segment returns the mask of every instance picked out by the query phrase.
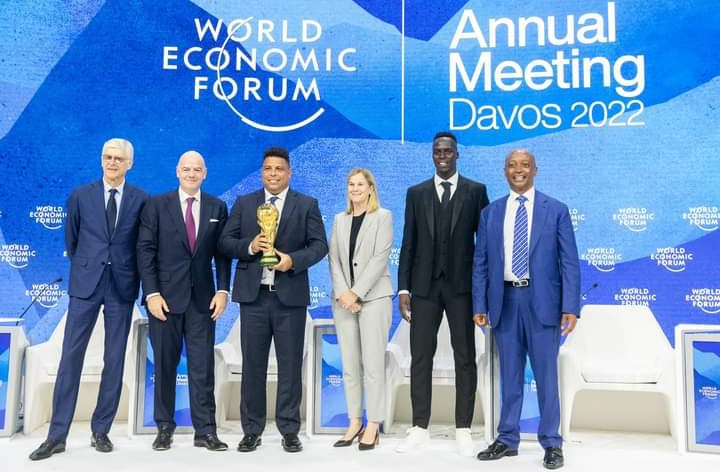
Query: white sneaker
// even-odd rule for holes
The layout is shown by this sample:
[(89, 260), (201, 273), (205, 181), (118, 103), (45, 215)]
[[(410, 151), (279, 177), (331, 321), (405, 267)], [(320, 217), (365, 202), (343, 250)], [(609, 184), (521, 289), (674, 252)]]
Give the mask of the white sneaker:
[(473, 457), (475, 453), (470, 428), (456, 428), (456, 445), (458, 454), (465, 457)]
[(429, 433), (427, 429), (418, 426), (414, 426), (407, 430), (408, 435), (406, 437), (396, 448), (396, 452), (401, 453), (406, 453), (420, 448), (423, 444), (429, 440)]

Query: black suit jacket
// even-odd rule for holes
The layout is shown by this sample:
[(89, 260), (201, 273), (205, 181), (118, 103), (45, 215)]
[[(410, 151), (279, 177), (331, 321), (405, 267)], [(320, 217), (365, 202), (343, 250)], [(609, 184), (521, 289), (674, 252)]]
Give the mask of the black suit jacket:
[[(293, 261), (293, 268), (286, 272), (276, 272), (274, 284), (280, 302), (287, 306), (306, 306), (310, 304), (308, 273), (308, 268), (321, 260), (328, 253), (328, 248), (325, 231), (317, 200), (289, 189), (283, 208), (275, 243), (277, 249), (290, 255)], [(224, 254), (238, 259), (232, 295), (232, 300), (241, 303), (250, 303), (257, 300), (262, 273), (262, 268), (259, 262), (262, 254), (250, 255), (248, 250), (252, 240), (260, 231), (257, 221), (257, 209), (265, 200), (264, 188), (237, 199), (219, 242), (219, 248)]]
[(65, 236), (66, 250), (71, 263), (70, 273), (69, 296), (87, 298), (93, 294), (109, 261), (114, 283), (120, 297), (127, 301), (133, 301), (138, 297), (139, 281), (136, 259), (135, 248), (138, 232), (139, 216), (149, 198), (146, 192), (126, 182), (120, 204), (117, 225), (111, 238), (107, 228), (103, 181), (99, 180), (90, 184), (79, 187), (72, 192), (67, 203), (67, 219), (65, 223)]
[[(398, 272), (398, 290), (408, 290), (414, 295), (425, 296), (429, 294), (432, 282), (435, 229), (435, 209), (433, 200), (438, 198), (433, 178), (407, 189), (405, 218)], [(489, 203), (485, 185), (459, 176), (457, 189), (453, 195), (453, 210), (451, 222), (450, 261), (451, 272), (449, 280), (458, 293), (470, 293), (472, 288), (472, 267), (475, 243), (475, 238), (481, 211)]]
[(182, 313), (186, 311), (193, 292), (201, 308), (209, 310), (210, 302), (216, 291), (212, 268), (213, 259), (216, 266), (217, 289), (229, 291), (230, 281), (230, 259), (221, 254), (217, 248), (217, 242), (227, 220), (227, 205), (222, 201), (202, 191), (200, 202), (200, 214), (195, 253), (190, 251), (178, 190), (174, 190), (151, 199), (142, 211), (137, 247), (139, 271), (141, 276), (144, 295), (159, 292), (166, 301), (171, 313)]

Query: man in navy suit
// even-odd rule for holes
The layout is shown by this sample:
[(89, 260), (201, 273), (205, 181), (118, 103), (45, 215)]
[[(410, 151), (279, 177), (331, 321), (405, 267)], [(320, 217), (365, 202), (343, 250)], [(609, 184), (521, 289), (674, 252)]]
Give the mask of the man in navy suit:
[[(195, 430), (194, 445), (216, 451), (228, 449), (216, 434), (214, 390), (214, 362), (215, 322), (226, 309), (230, 278), (230, 260), (218, 252), (217, 243), (227, 218), (227, 208), (225, 202), (199, 190), (208, 173), (203, 158), (197, 151), (188, 151), (180, 157), (176, 170), (180, 188), (152, 198), (143, 210), (137, 245), (139, 266), (146, 303), (149, 314), (149, 326), (155, 365), (154, 418), (159, 430), (152, 447), (156, 450), (166, 450), (170, 448), (175, 427), (174, 415), (175, 409), (176, 375), (184, 339), (187, 353), (191, 418)], [(216, 266), (217, 291), (212, 268), (213, 259)]]
[[(323, 223), (317, 200), (288, 188), (291, 175), (288, 151), (282, 148), (270, 148), (265, 151), (261, 173), (264, 188), (237, 199), (219, 242), (220, 250), (238, 260), (236, 270), (232, 299), (240, 304), (241, 346), (243, 359), (240, 409), (244, 437), (237, 447), (240, 452), (253, 452), (261, 443), (261, 437), (266, 421), (266, 377), (270, 344), (274, 338), (278, 366), (276, 425), (283, 437), (282, 445), (286, 452), (299, 452), (303, 448), (298, 436), (300, 425), (300, 406), (302, 391), (302, 367), (307, 306), (310, 302), (308, 276), (308, 268), (322, 259), (329, 252)], [(276, 265), (264, 268), (260, 263), (262, 252), (270, 248), (270, 243), (260, 231), (257, 221), (257, 207), (265, 203), (274, 204), (280, 215), (275, 245), (279, 261)]]
[(149, 197), (143, 190), (125, 183), (125, 175), (133, 164), (133, 147), (130, 142), (119, 138), (114, 138), (104, 143), (101, 156), (103, 179), (75, 189), (68, 199), (65, 229), (66, 249), (71, 262), (68, 311), (61, 357), (54, 391), (51, 423), (46, 441), (29, 456), (33, 460), (44, 459), (65, 450), (65, 443), (75, 409), (85, 353), (102, 304), (104, 307), (105, 345), (104, 362), (98, 399), (91, 423), (91, 446), (100, 452), (112, 452), (113, 445), (108, 436), (120, 399), (126, 345), (134, 302), (138, 295), (139, 284), (135, 248), (140, 214)]
[(559, 431), (560, 418), (557, 361), (561, 335), (568, 335), (576, 325), (580, 299), (580, 278), (578, 254), (569, 212), (566, 205), (536, 190), (534, 184), (537, 168), (533, 154), (525, 150), (514, 150), (505, 159), (505, 175), (511, 190), (510, 194), (490, 204), (481, 214), (473, 268), (473, 289), (474, 321), (479, 326), (491, 325), (498, 346), (502, 387), (502, 403), (497, 440), (477, 456), (479, 460), (493, 460), (516, 455), (519, 442), (519, 424), (522, 406), (525, 363), (528, 355), (535, 375), (541, 420), (538, 429), (538, 440), (545, 450), (543, 465), (550, 470), (563, 467), (562, 440)]

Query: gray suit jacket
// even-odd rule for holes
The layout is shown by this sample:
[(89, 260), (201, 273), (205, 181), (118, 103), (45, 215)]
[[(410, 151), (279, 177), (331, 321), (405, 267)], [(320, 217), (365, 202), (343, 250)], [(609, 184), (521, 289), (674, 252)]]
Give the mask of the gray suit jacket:
[(389, 274), (388, 259), (392, 247), (393, 237), (392, 215), (390, 211), (380, 207), (377, 211), (366, 214), (358, 235), (353, 260), (353, 266), (355, 277), (355, 285), (350, 285), (349, 248), (352, 215), (344, 212), (336, 214), (334, 221), (329, 251), (329, 263), (333, 289), (333, 300), (350, 288), (363, 302), (393, 295), (392, 285)]

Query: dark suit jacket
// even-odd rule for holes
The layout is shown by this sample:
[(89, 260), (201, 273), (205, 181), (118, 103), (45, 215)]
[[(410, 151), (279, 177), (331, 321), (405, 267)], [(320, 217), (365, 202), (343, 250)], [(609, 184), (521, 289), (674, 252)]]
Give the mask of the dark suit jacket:
[(217, 249), (217, 243), (228, 216), (226, 203), (202, 191), (200, 202), (200, 214), (195, 253), (190, 252), (178, 191), (177, 189), (151, 199), (142, 213), (140, 230), (137, 245), (139, 270), (141, 275), (144, 295), (159, 292), (166, 301), (171, 313), (185, 313), (193, 292), (197, 301), (202, 304), (197, 308), (209, 309), (210, 302), (216, 291), (212, 268), (213, 258), (216, 266), (217, 289), (229, 291), (230, 279), (230, 259), (221, 254)]
[[(316, 199), (310, 197), (289, 189), (283, 208), (275, 243), (275, 247), (281, 251), (290, 255), (293, 261), (293, 268), (286, 272), (276, 272), (274, 285), (280, 302), (287, 306), (306, 306), (310, 304), (308, 275), (308, 268), (321, 260), (329, 252), (323, 222)], [(262, 268), (259, 262), (262, 254), (250, 255), (248, 249), (252, 240), (260, 231), (257, 222), (257, 209), (265, 200), (264, 188), (237, 199), (219, 242), (219, 248), (224, 254), (238, 259), (232, 295), (232, 300), (241, 303), (251, 303), (257, 299), (262, 273)]]
[[(405, 219), (398, 273), (398, 290), (408, 290), (414, 295), (425, 296), (429, 294), (432, 280), (435, 230), (434, 199), (438, 199), (433, 178), (407, 189)], [(481, 210), (489, 203), (485, 185), (459, 176), (458, 185), (453, 196), (453, 210), (451, 224), (450, 255), (451, 259), (449, 266), (452, 270), (449, 279), (458, 294), (471, 292), (472, 265), (475, 243), (475, 235)]]
[[(560, 324), (562, 312), (578, 315), (580, 300), (580, 275), (578, 254), (571, 219), (566, 205), (536, 190), (530, 241), (529, 255), (531, 308), (543, 325), (555, 326)], [(497, 325), (501, 316), (504, 291), (504, 220), (508, 195), (491, 204), (482, 212), (473, 270), (473, 297), (474, 313), (487, 313), (492, 327)]]
[(138, 232), (139, 216), (149, 197), (143, 190), (125, 183), (116, 227), (111, 238), (107, 229), (103, 181), (99, 180), (90, 184), (79, 187), (72, 192), (67, 203), (67, 218), (65, 226), (65, 236), (66, 250), (71, 263), (70, 273), (69, 296), (88, 299), (93, 293), (109, 261), (115, 286), (121, 298), (127, 301), (133, 301), (138, 297), (139, 281), (136, 259), (135, 246)]

